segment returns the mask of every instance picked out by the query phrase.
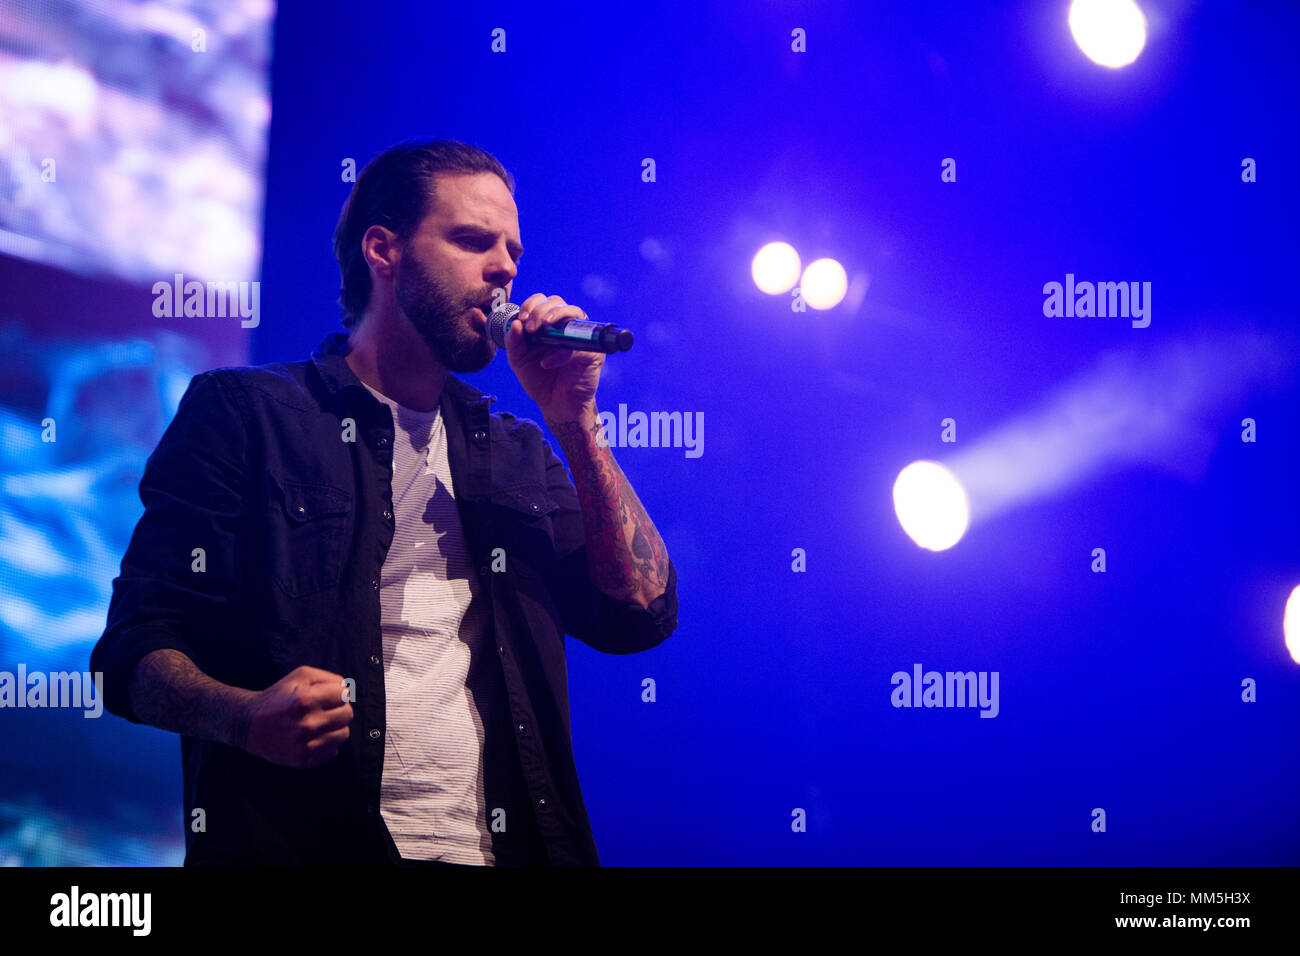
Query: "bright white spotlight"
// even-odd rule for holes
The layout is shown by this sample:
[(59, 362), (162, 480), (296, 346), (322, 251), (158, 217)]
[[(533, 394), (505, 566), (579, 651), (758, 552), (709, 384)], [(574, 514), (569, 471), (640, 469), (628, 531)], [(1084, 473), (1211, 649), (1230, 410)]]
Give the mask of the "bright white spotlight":
[(892, 490), (896, 514), (904, 530), (919, 546), (935, 551), (945, 550), (956, 544), (963, 536), (969, 524), (969, 504), (965, 490), (956, 477), (944, 466), (932, 461), (919, 461), (908, 465), (899, 474)]
[(759, 289), (765, 293), (774, 295), (788, 292), (798, 282), (801, 264), (797, 251), (786, 242), (772, 242), (763, 246), (752, 260), (751, 272), (755, 283)]
[(846, 272), (842, 265), (834, 259), (824, 258), (813, 262), (805, 269), (800, 285), (802, 298), (808, 306), (816, 310), (826, 310), (832, 308), (843, 300), (849, 286)]
[(1135, 61), (1145, 45), (1147, 30), (1146, 18), (1134, 0), (1073, 0), (1068, 15), (1069, 26), (1077, 45), (1091, 59), (1100, 65), (1113, 68), (1125, 67)]
[(1293, 661), (1300, 665), (1300, 586), (1297, 586), (1291, 593), (1285, 605), (1283, 630), (1284, 628), (1285, 642)]

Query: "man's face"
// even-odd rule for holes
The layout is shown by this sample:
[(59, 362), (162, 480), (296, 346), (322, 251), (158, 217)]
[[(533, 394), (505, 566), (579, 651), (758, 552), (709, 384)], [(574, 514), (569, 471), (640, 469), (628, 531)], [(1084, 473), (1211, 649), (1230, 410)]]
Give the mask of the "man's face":
[(394, 286), (397, 305), (428, 344), (436, 357), (450, 371), (459, 373), (480, 371), (492, 361), (498, 347), (486, 333), (486, 318), (490, 313), (493, 290), (504, 287), (507, 301), (523, 248), (520, 244), (517, 207), (504, 182), (494, 174), (438, 175), (434, 205), (402, 251)]

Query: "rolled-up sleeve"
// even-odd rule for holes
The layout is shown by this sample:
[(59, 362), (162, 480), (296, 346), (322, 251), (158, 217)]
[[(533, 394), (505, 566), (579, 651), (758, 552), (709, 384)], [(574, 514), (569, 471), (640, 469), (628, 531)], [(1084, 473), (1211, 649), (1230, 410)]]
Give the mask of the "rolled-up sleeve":
[(617, 600), (605, 594), (592, 582), (588, 566), (583, 520), (577, 493), (567, 469), (547, 442), (543, 442), (547, 463), (547, 492), (559, 507), (552, 515), (556, 546), (557, 572), (549, 583), (567, 633), (602, 653), (629, 654), (651, 649), (666, 640), (676, 629), (678, 609), (676, 572), (670, 558), (666, 590), (646, 608)]
[(239, 545), (245, 522), (245, 423), (240, 409), (216, 371), (194, 375), (170, 424), (147, 460), (138, 493), (145, 509), (135, 528), (112, 589), (105, 630), (91, 653), (90, 671), (103, 673), (104, 706), (111, 712), (139, 724), (127, 701), (126, 690), (138, 660), (154, 650), (171, 647), (187, 654), (202, 668), (211, 650), (203, 638), (240, 597)]

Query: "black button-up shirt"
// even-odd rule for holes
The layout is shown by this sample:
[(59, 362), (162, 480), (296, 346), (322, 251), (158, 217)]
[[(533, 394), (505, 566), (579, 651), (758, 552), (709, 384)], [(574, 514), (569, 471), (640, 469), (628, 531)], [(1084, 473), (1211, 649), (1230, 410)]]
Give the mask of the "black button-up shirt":
[[(158, 648), (178, 648), (215, 680), (246, 689), (264, 689), (301, 664), (321, 668), (355, 680), (351, 734), (335, 759), (307, 770), (278, 766), (230, 746), (181, 736), (188, 864), (212, 862), (314, 864), (399, 862), (400, 856), (379, 812), (386, 723), (380, 604), (381, 569), (394, 532), (391, 472), (395, 434), (391, 410), (366, 390), (343, 357), (346, 334), (328, 335), (308, 361), (217, 369), (195, 375), (144, 471), (139, 494), (145, 507), (115, 580), (105, 631), (91, 654), (91, 670), (103, 672), (105, 707), (138, 723), (126, 700), (126, 688), (139, 658)], [(572, 480), (535, 423), (488, 409), (493, 398), (448, 374), (441, 397), (455, 497), (467, 545), (489, 598), (495, 667), (488, 667), (508, 710), (487, 721), (484, 777), (488, 808), (505, 808), (506, 832), (492, 837), (498, 862), (600, 865), (571, 750), (564, 634), (603, 652), (628, 655), (660, 645), (677, 627), (676, 570), (671, 564), (667, 591), (645, 610), (607, 597), (590, 581), (581, 513)]]

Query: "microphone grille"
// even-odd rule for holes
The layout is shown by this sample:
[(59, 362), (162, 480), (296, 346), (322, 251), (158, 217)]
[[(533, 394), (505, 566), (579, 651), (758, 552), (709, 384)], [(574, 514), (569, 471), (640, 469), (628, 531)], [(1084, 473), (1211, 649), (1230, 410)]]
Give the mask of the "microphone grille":
[(505, 348), (505, 338), (510, 324), (520, 311), (517, 305), (507, 302), (496, 308), (488, 318), (487, 325), (487, 330), (492, 340), (500, 347)]

